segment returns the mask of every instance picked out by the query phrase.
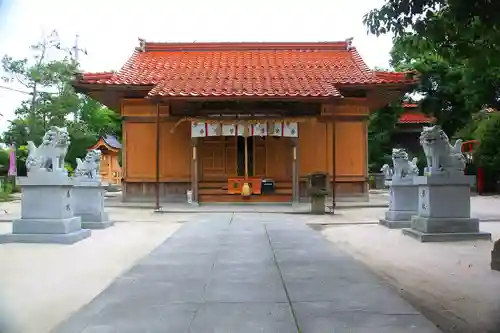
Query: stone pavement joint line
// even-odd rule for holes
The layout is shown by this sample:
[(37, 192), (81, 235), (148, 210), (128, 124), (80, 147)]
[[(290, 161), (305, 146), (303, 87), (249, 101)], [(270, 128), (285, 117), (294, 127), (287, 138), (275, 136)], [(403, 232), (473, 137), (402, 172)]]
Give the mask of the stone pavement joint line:
[(115, 281), (91, 302), (52, 332), (61, 333), (246, 333), (354, 333), (360, 332), (381, 333), (438, 333), (438, 329), (361, 264), (334, 246), (300, 220), (292, 219), (276, 214), (261, 214), (228, 213), (199, 215), (195, 216), (162, 244)]
[(276, 254), (272, 245), (267, 228), (265, 228), (267, 237), (269, 242), (269, 244), (273, 252), (273, 258), (281, 280), (285, 293), (287, 300), (290, 305), (290, 309), (294, 320), (294, 323), (296, 327), (298, 332), (300, 333), (300, 328), (298, 324), (297, 318), (292, 304), (291, 299), (284, 280), (283, 275), (280, 269), (276, 256)]

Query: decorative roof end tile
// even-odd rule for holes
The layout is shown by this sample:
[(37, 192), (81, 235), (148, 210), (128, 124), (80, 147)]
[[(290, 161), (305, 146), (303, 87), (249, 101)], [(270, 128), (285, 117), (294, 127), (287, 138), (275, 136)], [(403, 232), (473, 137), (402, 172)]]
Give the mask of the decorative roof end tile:
[(346, 50), (349, 50), (353, 48), (353, 41), (354, 37), (349, 37), (351, 38), (347, 38), (346, 41)]
[(139, 37), (138, 39), (139, 41), (139, 46), (135, 49), (140, 52), (145, 52), (146, 50), (146, 40), (142, 38)]

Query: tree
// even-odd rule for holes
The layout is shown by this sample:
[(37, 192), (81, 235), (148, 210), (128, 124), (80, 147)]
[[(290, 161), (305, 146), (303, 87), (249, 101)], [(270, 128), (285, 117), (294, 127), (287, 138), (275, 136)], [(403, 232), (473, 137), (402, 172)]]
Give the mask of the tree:
[(393, 64), (398, 67), (416, 69), (422, 74), (422, 82), (418, 89), (425, 95), (424, 109), (432, 111), (448, 134), (453, 134), (457, 130), (456, 136), (465, 139), (473, 139), (479, 141), (479, 145), (474, 154), (474, 160), (484, 169), (487, 190), (498, 184), (500, 169), (500, 112), (485, 112), (484, 104), (493, 109), (499, 109), (500, 103), (500, 25), (497, 13), (500, 8), (499, 2), (484, 0), (475, 1), (463, 0), (390, 0), (383, 6), (368, 13), (365, 17), (365, 23), (371, 33), (382, 34), (392, 31), (395, 35), (391, 56)]
[(482, 98), (466, 82), (463, 77), (465, 69), (463, 64), (452, 60), (448, 60), (442, 57), (426, 43), (413, 39), (413, 36), (406, 36), (395, 39), (393, 48), (391, 52), (391, 65), (398, 70), (417, 70), (420, 74), (420, 83), (415, 91), (424, 96), (421, 105), (424, 112), (435, 117), (437, 121), (450, 136), (465, 125), (469, 120), (472, 113), (480, 108)]
[(377, 110), (370, 115), (368, 130), (368, 149), (369, 169), (371, 173), (379, 173), (383, 164), (391, 164), (391, 153), (393, 146), (391, 138), (396, 128), (399, 118), (404, 110), (400, 103), (395, 103)]
[(7, 174), (9, 165), (9, 151), (6, 149), (4, 149), (0, 148), (0, 176), (3, 176)]
[(6, 143), (14, 142), (19, 146), (23, 146), (29, 141), (33, 141), (38, 145), (43, 135), (49, 126), (66, 126), (70, 134), (72, 143), (67, 154), (67, 162), (74, 166), (76, 157), (80, 157), (84, 155), (87, 148), (96, 142), (99, 135), (106, 133), (121, 136), (120, 117), (112, 111), (86, 96), (77, 94), (71, 85), (74, 73), (78, 70), (78, 64), (69, 51), (61, 46), (57, 32), (53, 32), (38, 43), (30, 48), (33, 53), (32, 59), (15, 59), (7, 55), (3, 57), (2, 64), (5, 74), (2, 79), (9, 82), (16, 81), (27, 89), (30, 97), (21, 103), (15, 112), (15, 118), (3, 134), (1, 139)]
[[(38, 140), (50, 125), (63, 126), (67, 116), (77, 107), (78, 101), (77, 95), (71, 92), (70, 80), (78, 65), (69, 59), (68, 55), (61, 51), (58, 33), (54, 31), (49, 36), (44, 36), (41, 41), (30, 47), (33, 54), (32, 59), (14, 59), (6, 54), (2, 60), (2, 65), (6, 74), (2, 77), (4, 81), (9, 82), (16, 81), (28, 90), (30, 98), (23, 102), (15, 113), (18, 119), (23, 119), (29, 140)], [(57, 60), (50, 60), (55, 56), (64, 56)]]
[(412, 1), (400, 0), (390, 0), (380, 8), (373, 10), (366, 15), (364, 20), (370, 32), (378, 35), (390, 32), (395, 33), (392, 61), (393, 65), (402, 69), (416, 69), (422, 74), (422, 83), (418, 90), (425, 95), (422, 108), (432, 112), (446, 131), (452, 135), (469, 121), (472, 113), (480, 109), (482, 105), (487, 104), (495, 108), (499, 106), (500, 89), (500, 46), (499, 21), (493, 18), (491, 10), (500, 8), (491, 1), (447, 0), (416, 0)]

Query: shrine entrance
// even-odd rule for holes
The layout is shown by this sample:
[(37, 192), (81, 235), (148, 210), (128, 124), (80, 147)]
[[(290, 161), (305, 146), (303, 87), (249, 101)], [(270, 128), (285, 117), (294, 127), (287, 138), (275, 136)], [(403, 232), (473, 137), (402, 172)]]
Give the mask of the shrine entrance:
[[(247, 176), (252, 177), (254, 176), (254, 163), (256, 159), (254, 157), (254, 137), (237, 137), (237, 176), (244, 176), (247, 171)], [(244, 169), (247, 168), (247, 170)]]
[[(295, 148), (293, 137), (280, 135), (267, 135), (267, 132), (260, 131), (257, 124), (253, 124), (244, 135), (235, 135), (228, 129), (226, 131), (212, 130), (206, 126), (200, 129), (206, 133), (218, 134), (229, 133), (234, 135), (213, 135), (197, 137), (198, 173), (198, 193), (200, 202), (238, 202), (242, 200), (244, 184), (250, 187), (251, 194), (246, 196), (245, 201), (292, 202), (293, 174), (293, 152)], [(260, 186), (264, 180), (268, 180), (272, 189), (263, 193)], [(279, 127), (279, 134), (283, 133), (284, 124)], [(286, 134), (293, 133), (297, 134), (297, 130), (291, 131), (287, 130)], [(255, 133), (264, 135), (251, 135)], [(296, 123), (291, 125), (297, 127)]]

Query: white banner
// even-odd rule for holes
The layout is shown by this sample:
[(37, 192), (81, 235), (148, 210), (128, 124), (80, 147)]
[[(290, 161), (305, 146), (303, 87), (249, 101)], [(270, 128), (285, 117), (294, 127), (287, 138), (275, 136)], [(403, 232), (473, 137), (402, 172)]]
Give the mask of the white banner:
[(275, 136), (294, 137), (298, 137), (298, 123), (294, 122), (266, 122), (247, 125), (247, 133), (245, 133), (245, 125), (241, 124), (223, 124), (200, 122), (193, 122), (191, 128), (191, 136), (194, 137), (219, 136), (245, 136), (243, 135), (252, 136)]
[(298, 123), (294, 122), (286, 122), (283, 127), (283, 136), (288, 137), (298, 137)]

